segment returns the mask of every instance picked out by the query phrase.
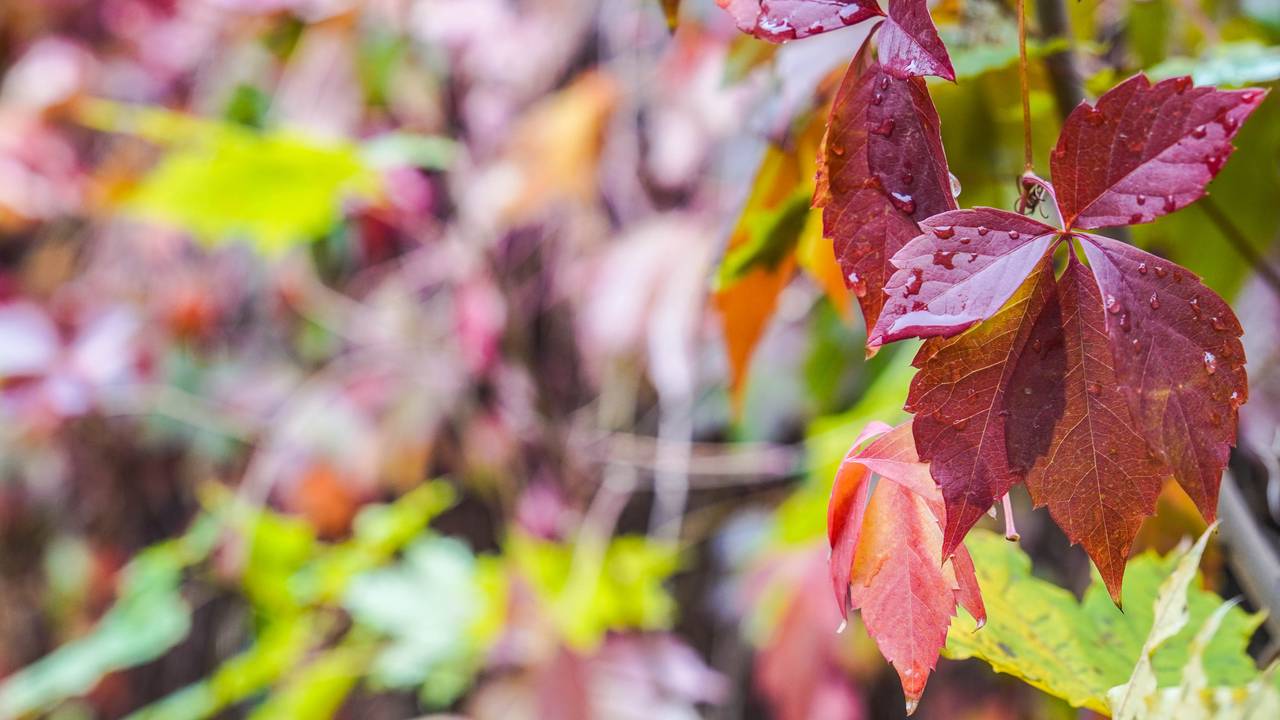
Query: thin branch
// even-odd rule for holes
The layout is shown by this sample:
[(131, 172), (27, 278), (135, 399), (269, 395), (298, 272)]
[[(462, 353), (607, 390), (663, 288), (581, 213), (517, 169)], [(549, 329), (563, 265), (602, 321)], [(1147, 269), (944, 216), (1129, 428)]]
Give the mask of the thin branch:
[(1024, 136), (1024, 172), (1031, 172), (1034, 168), (1029, 96), (1028, 61), (1026, 46), (1026, 23), (1025, 0), (1017, 0), (1018, 47), (1019, 51), (1019, 70)]
[(1269, 286), (1276, 294), (1280, 295), (1280, 275), (1263, 256), (1248, 240), (1246, 236), (1225, 212), (1207, 195), (1200, 199), (1197, 205), (1217, 227), (1228, 243), (1252, 268)]

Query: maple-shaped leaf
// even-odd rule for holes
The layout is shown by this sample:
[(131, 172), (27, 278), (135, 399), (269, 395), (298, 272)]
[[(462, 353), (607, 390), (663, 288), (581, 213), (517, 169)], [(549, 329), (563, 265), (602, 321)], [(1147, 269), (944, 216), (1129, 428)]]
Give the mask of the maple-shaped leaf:
[(879, 28), (877, 36), (879, 60), (889, 72), (899, 77), (914, 77), (931, 75), (954, 81), (955, 73), (948, 53), (938, 33), (928, 9), (926, 0), (891, 0), (888, 16)]
[[(907, 409), (917, 414), (914, 424), (917, 447), (943, 492), (946, 520), (942, 556), (954, 549), (981, 514), (1015, 483), (1025, 479), (1037, 505), (1045, 505), (1072, 541), (1084, 545), (1117, 602), (1125, 563), (1141, 520), (1152, 513), (1164, 478), (1174, 476), (1208, 519), (1214, 518), (1221, 474), (1236, 433), (1237, 410), (1248, 395), (1240, 326), (1229, 306), (1186, 269), (1115, 240), (1082, 232), (1078, 228), (1144, 221), (1198, 198), (1231, 149), (1228, 140), (1263, 97), (1259, 90), (1229, 92), (1194, 87), (1184, 78), (1152, 85), (1140, 75), (1102, 96), (1094, 108), (1084, 104), (1067, 119), (1051, 165), (1059, 187), (1033, 177), (1064, 221), (1058, 228), (1008, 212), (983, 208), (944, 213), (921, 222), (922, 233), (895, 254), (883, 311), (868, 344), (910, 337), (931, 338), (920, 351)], [(1062, 278), (1055, 278), (1051, 257), (1065, 243), (1069, 258)], [(1143, 211), (1162, 188), (1167, 204)]]
[[(936, 663), (958, 603), (981, 623), (986, 618), (971, 559), (962, 545), (942, 564), (937, 560), (942, 550), (942, 497), (929, 476), (928, 467), (916, 456), (910, 422), (891, 429), (875, 422), (860, 435), (838, 472), (829, 507), (829, 537), (832, 547), (830, 574), (843, 612), (859, 608), (865, 628), (900, 676), (909, 711), (913, 710)], [(862, 450), (857, 449), (867, 437), (878, 434), (876, 438)], [(872, 475), (881, 478), (872, 490)]]
[(1233, 150), (1230, 140), (1266, 96), (1264, 90), (1223, 91), (1213, 87), (1194, 87), (1189, 77), (1175, 77), (1153, 85), (1140, 73), (1104, 94), (1093, 107), (1083, 102), (1068, 116), (1050, 160), (1052, 176), (1065, 227), (1086, 229), (1144, 223), (1187, 205), (1204, 195), (1206, 184), (1215, 177)]
[(941, 140), (939, 120), (922, 78), (896, 78), (879, 63), (866, 64), (861, 53), (851, 63), (832, 106), (820, 162), (814, 206), (823, 208), (824, 235), (833, 241), (835, 253), (848, 284), (857, 297), (868, 329), (875, 326), (885, 302), (883, 286), (894, 270), (889, 259), (919, 232), (916, 222), (955, 207), (950, 176)]
[(717, 4), (730, 14), (741, 31), (767, 41), (776, 43), (803, 38), (852, 25), (883, 14), (875, 0), (716, 0)]

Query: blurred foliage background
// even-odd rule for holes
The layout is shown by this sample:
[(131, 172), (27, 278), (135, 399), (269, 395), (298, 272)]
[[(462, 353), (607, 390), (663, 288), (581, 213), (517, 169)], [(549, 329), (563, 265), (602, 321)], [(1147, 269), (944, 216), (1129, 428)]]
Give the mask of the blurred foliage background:
[[(777, 47), (740, 35), (712, 0), (7, 0), (0, 5), (0, 718), (408, 718), (434, 714), (487, 718), (901, 717), (898, 682), (859, 627), (842, 632), (826, 574), (825, 505), (835, 467), (865, 422), (900, 420), (913, 347), (891, 348), (865, 360), (862, 329), (808, 199), (826, 102), (867, 28), (862, 26)], [(1031, 104), (1040, 173), (1063, 113), (1044, 59), (1069, 51), (1091, 95), (1142, 68), (1155, 78), (1190, 73), (1198, 83), (1274, 86), (1280, 75), (1280, 4), (1266, 0), (1051, 0), (1031, 4)], [(931, 83), (961, 204), (1012, 207), (1022, 158), (1014, 6), (1005, 0), (941, 0), (932, 7), (957, 68), (958, 83)], [(1133, 242), (1193, 269), (1228, 298), (1245, 288), (1242, 316), (1276, 303), (1257, 278), (1280, 227), (1280, 99), (1273, 93), (1246, 127), (1208, 202), (1133, 230)], [(1064, 718), (1088, 714), (975, 662), (943, 662), (918, 715), (930, 718)], [(1080, 594), (1089, 584), (1089, 563), (1020, 495), (1024, 547), (1041, 575)], [(1138, 548), (1166, 551), (1204, 526), (1187, 499), (1171, 488)], [(1020, 551), (983, 540), (973, 549), (979, 565), (1031, 578)], [(1235, 588), (1211, 545), (1206, 582), (1227, 595)], [(1266, 363), (1280, 312), (1254, 319)], [(1043, 10), (1065, 9), (1067, 33), (1040, 32)], [(1245, 641), (1262, 620), (1239, 609), (1227, 621)], [(1268, 443), (1275, 421), (1256, 419)]]

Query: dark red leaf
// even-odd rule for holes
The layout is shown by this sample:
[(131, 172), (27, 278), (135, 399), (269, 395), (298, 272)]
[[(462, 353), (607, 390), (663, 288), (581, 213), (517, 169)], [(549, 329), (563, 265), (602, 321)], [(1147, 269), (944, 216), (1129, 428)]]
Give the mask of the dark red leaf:
[(1248, 396), (1240, 325), (1230, 306), (1188, 270), (1121, 242), (1094, 235), (1083, 235), (1081, 244), (1098, 283), (1106, 310), (1106, 330), (1115, 364), (1115, 374), (1140, 433), (1196, 503), (1207, 520), (1215, 519), (1219, 484), (1231, 445), (1235, 444), (1238, 409)]
[(776, 43), (802, 38), (853, 25), (869, 18), (883, 14), (875, 0), (717, 0), (718, 4), (731, 14), (740, 30), (761, 39)]
[[(1057, 311), (1042, 313), (1043, 336), (1034, 331), (1029, 352), (1024, 352), (1014, 379), (1011, 397), (1028, 399), (1020, 408), (1010, 403), (1010, 428), (1007, 438), (1011, 464), (1025, 470), (1028, 488), (1037, 506), (1048, 506), (1050, 513), (1072, 542), (1082, 544), (1095, 563), (1113, 598), (1119, 603), (1122, 575), (1134, 540), (1144, 518), (1152, 514), (1168, 469), (1148, 449), (1136, 427), (1115, 372), (1103, 301), (1092, 273), (1073, 256), (1057, 287)], [(1031, 467), (1021, 468), (1015, 457), (1031, 448), (1043, 449)], [(1058, 409), (1053, 426), (1045, 428), (1037, 404)]]
[(1091, 228), (1145, 223), (1189, 204), (1203, 195), (1206, 185), (1219, 171), (1234, 148), (1230, 141), (1246, 118), (1262, 102), (1266, 91), (1255, 89), (1225, 91), (1210, 87), (1193, 87), (1189, 77), (1172, 78), (1153, 85), (1140, 73), (1102, 95), (1094, 107), (1082, 102), (1067, 119), (1051, 157), (1052, 176), (1066, 227)]
[(890, 3), (888, 17), (877, 32), (878, 58), (889, 72), (900, 77), (914, 77), (931, 75), (954, 81), (955, 73), (947, 51), (930, 16), (926, 0), (894, 0)]
[(1006, 450), (1006, 428), (1010, 417), (1005, 405), (1017, 359), (1029, 343), (1032, 328), (1053, 296), (1053, 268), (1049, 258), (1043, 258), (1004, 306), (987, 320), (955, 338), (929, 341), (915, 361), (920, 370), (913, 380), (907, 402), (908, 411), (914, 413), (914, 436), (921, 460), (929, 462), (932, 476), (941, 488), (946, 510), (942, 556), (950, 555), (979, 518), (1021, 478), (1011, 469)]
[(825, 140), (815, 205), (823, 208), (824, 234), (833, 241), (835, 253), (849, 286), (856, 294), (868, 328), (875, 326), (885, 300), (882, 288), (893, 270), (889, 259), (919, 231), (915, 222), (955, 207), (937, 114), (921, 78), (901, 79), (892, 76), (876, 63), (862, 71), (859, 58), (854, 59), (834, 102)]
[(891, 258), (896, 271), (885, 284), (884, 308), (868, 338), (870, 348), (908, 337), (952, 336), (993, 315), (1010, 298), (1048, 249), (1059, 230), (1031, 218), (988, 207), (942, 213), (920, 222), (922, 232)]

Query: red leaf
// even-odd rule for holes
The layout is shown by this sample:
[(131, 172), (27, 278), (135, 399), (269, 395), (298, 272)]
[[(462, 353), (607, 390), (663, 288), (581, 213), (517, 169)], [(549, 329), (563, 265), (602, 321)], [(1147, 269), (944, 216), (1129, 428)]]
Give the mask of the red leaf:
[(1215, 518), (1220, 480), (1231, 446), (1235, 444), (1238, 408), (1246, 401), (1248, 392), (1240, 325), (1228, 304), (1185, 269), (1136, 248), (1105, 237), (1084, 234), (1082, 246), (1098, 282), (1106, 309), (1106, 329), (1115, 363), (1116, 377), (1140, 432), (1210, 522)]
[(954, 81), (955, 73), (947, 51), (938, 34), (925, 0), (892, 0), (887, 18), (879, 29), (877, 37), (879, 59), (889, 72), (900, 77), (914, 77), (931, 75)]
[(882, 288), (893, 270), (889, 259), (919, 231), (915, 222), (955, 207), (936, 111), (921, 78), (896, 79), (876, 63), (861, 71), (860, 56), (852, 62), (834, 102), (824, 145), (815, 205), (823, 208), (824, 234), (833, 241), (836, 256), (849, 285), (856, 294), (868, 328), (875, 326), (885, 301)]
[[(1027, 485), (1037, 506), (1047, 505), (1053, 518), (1073, 543), (1080, 543), (1094, 561), (1112, 596), (1118, 604), (1124, 567), (1143, 519), (1152, 514), (1168, 470), (1149, 450), (1138, 432), (1115, 372), (1102, 297), (1090, 271), (1073, 256), (1058, 284), (1057, 306), (1042, 315), (1045, 334), (1033, 333), (1033, 347), (1038, 339), (1042, 351), (1024, 353), (1013, 383), (1012, 398), (1027, 397), (1030, 404), (1056, 408), (1059, 415), (1049, 429), (1037, 418), (1010, 403), (1010, 429), (1007, 439), (1011, 462), (1017, 467), (1016, 453), (1039, 447), (1044, 450), (1027, 471)], [(1019, 387), (1031, 388), (1030, 396), (1019, 392)]]
[(875, 0), (716, 0), (734, 19), (739, 29), (758, 38), (776, 43), (802, 38), (853, 25), (869, 18), (883, 14)]
[(952, 336), (993, 315), (1009, 299), (1046, 252), (1058, 230), (1031, 218), (991, 208), (952, 211), (931, 217), (920, 224), (923, 231), (891, 258), (897, 270), (885, 285), (886, 300), (883, 312), (869, 336), (868, 345), (873, 347), (908, 337)]
[[(937, 486), (921, 482), (927, 468), (915, 455), (911, 424), (905, 423), (881, 436), (859, 452), (856, 443), (838, 473), (829, 508), (829, 535), (832, 543), (831, 574), (842, 606), (861, 610), (863, 623), (881, 651), (899, 673), (910, 711), (920, 696), (942, 649), (958, 600), (981, 622), (986, 618), (970, 558), (961, 546), (954, 556), (941, 564), (943, 503)], [(882, 479), (868, 495), (869, 480), (873, 472)]]
[(908, 411), (915, 413), (914, 436), (921, 460), (929, 461), (933, 477), (940, 487), (947, 508), (942, 556), (952, 553), (972, 526), (1020, 477), (1011, 469), (1006, 450), (1006, 426), (1009, 421), (1006, 400), (1017, 359), (1028, 344), (1032, 328), (1053, 295), (1053, 273), (1051, 261), (1044, 258), (1003, 307), (986, 321), (955, 338), (928, 342), (915, 362), (921, 369), (913, 380), (907, 402)]
[[(1185, 270), (1121, 242), (1050, 226), (1015, 214), (982, 208), (944, 213), (921, 222), (924, 232), (892, 257), (897, 271), (886, 284), (887, 300), (868, 345), (910, 337), (931, 337), (921, 350), (907, 408), (914, 413), (917, 447), (943, 492), (947, 510), (943, 549), (951, 552), (982, 512), (1015, 483), (1026, 477), (1036, 503), (1046, 505), (1073, 542), (1084, 545), (1117, 599), (1125, 561), (1139, 525), (1153, 510), (1162, 480), (1172, 472), (1208, 519), (1214, 518), (1221, 474), (1234, 439), (1238, 408), (1248, 395), (1239, 323), (1226, 303)], [(1156, 84), (1138, 75), (1102, 97), (1096, 109), (1084, 105), (1068, 120), (1054, 158), (1056, 193), (1065, 221), (1083, 227), (1124, 221), (1116, 216), (1150, 201), (1138, 192), (1168, 192), (1170, 210), (1197, 198), (1230, 150), (1229, 139), (1261, 100), (1262, 91), (1223, 92), (1212, 88), (1192, 88), (1186, 79)], [(1073, 257), (1056, 291), (1049, 258), (1054, 247), (1072, 237), (1080, 238), (1090, 269)]]
[(1223, 91), (1212, 87), (1193, 87), (1189, 77), (1172, 78), (1153, 85), (1140, 73), (1102, 95), (1094, 107), (1082, 102), (1065, 121), (1057, 146), (1051, 155), (1052, 176), (1066, 227), (1093, 228), (1143, 223), (1187, 205), (1203, 195), (1208, 182), (1217, 174), (1234, 148), (1229, 141), (1265, 96), (1264, 90)]

